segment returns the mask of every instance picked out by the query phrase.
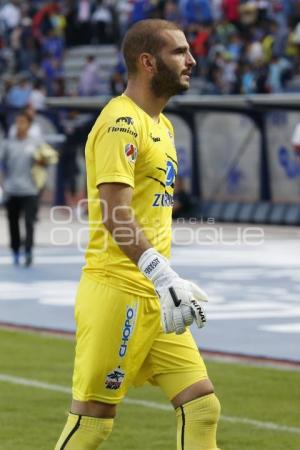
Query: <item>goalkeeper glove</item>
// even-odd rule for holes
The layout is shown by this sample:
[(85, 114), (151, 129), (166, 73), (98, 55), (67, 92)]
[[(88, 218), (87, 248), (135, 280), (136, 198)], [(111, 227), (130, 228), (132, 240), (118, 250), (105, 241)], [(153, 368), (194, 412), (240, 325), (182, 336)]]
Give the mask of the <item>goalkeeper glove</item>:
[(156, 293), (160, 299), (161, 309), (161, 321), (164, 332), (180, 334), (184, 332), (187, 326), (191, 325), (194, 320), (198, 327), (202, 328), (206, 321), (205, 314), (199, 301), (208, 301), (207, 294), (194, 283), (183, 279), (171, 268), (167, 259), (165, 258), (153, 248), (150, 248), (141, 255), (138, 262), (138, 266), (140, 270), (147, 278), (153, 282)]

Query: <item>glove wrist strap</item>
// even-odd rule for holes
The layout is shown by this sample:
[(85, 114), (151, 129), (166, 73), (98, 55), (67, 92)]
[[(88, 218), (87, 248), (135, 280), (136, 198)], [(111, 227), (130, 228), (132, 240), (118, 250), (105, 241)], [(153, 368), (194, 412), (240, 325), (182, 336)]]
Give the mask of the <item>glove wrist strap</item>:
[(150, 248), (143, 253), (140, 257), (138, 262), (138, 266), (140, 270), (147, 278), (153, 282), (155, 281), (161, 272), (169, 267), (168, 261), (158, 252), (154, 248)]

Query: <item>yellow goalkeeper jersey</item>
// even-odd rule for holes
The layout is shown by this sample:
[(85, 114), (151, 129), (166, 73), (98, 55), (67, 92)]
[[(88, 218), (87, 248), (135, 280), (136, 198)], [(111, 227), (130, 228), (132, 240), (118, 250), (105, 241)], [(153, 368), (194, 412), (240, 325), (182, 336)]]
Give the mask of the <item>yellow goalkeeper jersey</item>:
[[(160, 114), (158, 124), (127, 96), (123, 94), (110, 101), (102, 111), (89, 134), (85, 151), (87, 174), (89, 217), (89, 242), (86, 254), (85, 272), (102, 283), (141, 296), (155, 296), (152, 283), (141, 274), (138, 268), (122, 251), (102, 223), (98, 186), (103, 183), (111, 183), (115, 182), (127, 184), (133, 188), (132, 206), (136, 220), (153, 247), (166, 257), (170, 258), (171, 236), (171, 219), (174, 184), (177, 171), (177, 159), (172, 125), (164, 115)], [(128, 236), (128, 246), (134, 238), (122, 224), (116, 233)], [(102, 206), (103, 214), (105, 214), (105, 205)]]

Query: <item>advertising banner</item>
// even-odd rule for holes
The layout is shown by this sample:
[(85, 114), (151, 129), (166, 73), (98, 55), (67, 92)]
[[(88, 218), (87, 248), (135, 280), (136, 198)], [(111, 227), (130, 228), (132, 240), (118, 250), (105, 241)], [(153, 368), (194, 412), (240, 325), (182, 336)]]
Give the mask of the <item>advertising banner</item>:
[(199, 173), (202, 195), (203, 200), (224, 201), (248, 201), (252, 202), (259, 200), (260, 188), (260, 155), (261, 143), (260, 134), (252, 119), (243, 114), (237, 113), (212, 112), (204, 113), (200, 112), (196, 116), (199, 147), (198, 149), (199, 169)]
[[(297, 124), (300, 124), (300, 112), (289, 112), (278, 110), (267, 113), (266, 118), (266, 128), (268, 156), (270, 171), (271, 185), (272, 201), (277, 202), (299, 202), (300, 198), (300, 152), (295, 152), (293, 144), (295, 139), (297, 140), (296, 133)], [(300, 135), (298, 138), (300, 146)]]

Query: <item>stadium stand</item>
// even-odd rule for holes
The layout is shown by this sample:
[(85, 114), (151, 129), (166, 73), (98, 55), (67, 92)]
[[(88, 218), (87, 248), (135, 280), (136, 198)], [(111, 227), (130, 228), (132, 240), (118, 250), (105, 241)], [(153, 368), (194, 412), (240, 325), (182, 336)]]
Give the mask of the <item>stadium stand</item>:
[[(47, 140), (63, 152), (70, 137), (68, 129), (74, 127), (74, 135), (83, 135), (81, 127), (87, 128), (109, 96), (121, 93), (126, 82), (126, 71), (119, 50), (119, 44), (129, 25), (144, 18), (160, 17), (180, 23), (184, 29), (198, 63), (188, 94), (175, 99), (168, 110), (183, 119), (191, 137), (192, 162), (187, 184), (192, 195), (195, 215), (202, 217), (213, 216), (216, 220), (229, 221), (298, 224), (300, 220), (298, 204), (294, 204), (296, 197), (299, 163), (291, 148), (289, 140), (299, 119), (291, 112), (299, 109), (298, 96), (293, 94), (300, 92), (300, 2), (296, 0), (247, 1), (243, 0), (87, 0), (52, 1), (34, 0), (30, 1), (2, 0), (0, 4), (0, 94), (1, 98), (0, 131), (2, 135), (7, 132), (13, 119), (13, 111), (30, 103), (39, 113), (36, 118), (46, 129)], [(231, 117), (230, 127), (222, 126), (218, 134), (232, 133), (239, 117), (242, 122), (246, 116), (253, 122), (255, 131), (245, 131), (245, 136), (236, 137), (237, 148), (225, 157), (221, 173), (217, 176), (211, 193), (203, 192), (208, 161), (203, 165), (204, 146), (197, 135), (198, 129), (207, 130), (199, 124), (209, 116), (209, 112), (216, 113), (220, 111)], [(257, 171), (257, 180), (252, 179), (253, 186), (259, 184), (258, 194), (241, 195), (237, 188), (243, 177), (243, 157), (252, 151), (254, 141), (261, 169)], [(58, 191), (54, 194), (55, 202), (65, 202), (60, 177), (68, 169), (59, 166), (57, 183), (52, 179), (50, 183), (52, 190), (56, 184)], [(279, 191), (275, 196), (277, 171), (286, 172), (285, 186), (289, 185), (291, 196)], [(280, 148), (276, 148), (276, 139), (272, 138), (277, 124), (285, 128)], [(73, 158), (81, 157), (83, 144), (79, 139), (78, 146), (70, 157), (74, 166), (81, 166)], [(214, 156), (221, 166), (223, 149)], [(281, 166), (274, 173), (274, 164)], [(216, 127), (221, 119), (214, 118)], [(278, 113), (279, 109), (286, 108), (283, 113)], [(54, 126), (53, 132), (47, 131)]]
[[(25, 74), (31, 82), (40, 77), (44, 79), (48, 95), (74, 95), (85, 55), (92, 54), (98, 57), (101, 74), (99, 82), (99, 92), (106, 90), (116, 60), (117, 46), (128, 26), (135, 21), (149, 17), (161, 17), (179, 22), (185, 30), (198, 63), (191, 92), (217, 95), (228, 94), (241, 94), (300, 91), (299, 59), (300, 37), (300, 9), (299, 2), (295, 0), (246, 1), (232, 0), (107, 0), (86, 2), (82, 0), (64, 2), (27, 1), (12, 0), (0, 2), (0, 58), (2, 75)], [(3, 98), (12, 83), (8, 83), (3, 89)]]

